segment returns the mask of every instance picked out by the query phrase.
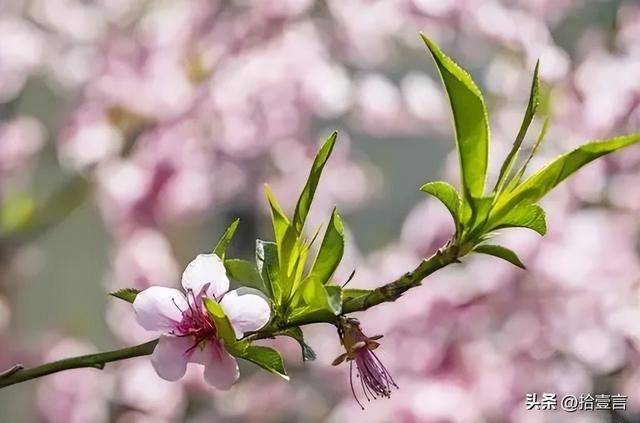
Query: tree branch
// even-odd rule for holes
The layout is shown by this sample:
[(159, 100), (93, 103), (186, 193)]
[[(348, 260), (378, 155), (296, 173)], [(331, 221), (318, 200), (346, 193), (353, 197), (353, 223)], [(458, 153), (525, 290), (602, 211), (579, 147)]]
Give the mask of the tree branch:
[(422, 280), (436, 271), (450, 264), (458, 262), (459, 247), (453, 243), (449, 242), (446, 246), (440, 249), (433, 255), (427, 259), (425, 259), (412, 271), (406, 273), (396, 280), (379, 287), (375, 289), (366, 295), (347, 300), (343, 302), (342, 313), (345, 314), (366, 310), (376, 305), (386, 302), (391, 302), (396, 300), (405, 292), (410, 289), (421, 285)]
[(150, 355), (153, 351), (157, 343), (157, 339), (142, 344), (117, 350), (69, 358), (41, 365), (41, 366), (23, 370), (15, 366), (7, 372), (0, 375), (0, 388), (8, 386), (54, 373), (66, 370), (91, 367), (101, 369), (103, 369), (106, 363), (117, 361), (140, 356)]
[[(393, 281), (377, 288), (362, 296), (343, 301), (342, 313), (347, 314), (366, 310), (381, 303), (395, 301), (405, 292), (410, 289), (421, 285), (422, 280), (436, 271), (452, 263), (459, 262), (458, 258), (459, 250), (458, 246), (450, 242), (429, 258), (424, 260), (413, 270)], [(157, 343), (157, 339), (139, 345), (113, 351), (74, 357), (46, 364), (26, 370), (16, 366), (3, 373), (0, 373), (0, 388), (69, 369), (92, 367), (102, 369), (106, 363), (142, 356), (151, 355)], [(301, 320), (287, 323), (276, 327), (271, 326), (248, 336), (253, 339), (261, 339), (273, 337), (275, 333), (288, 328), (317, 323), (334, 323), (329, 321), (311, 321)]]

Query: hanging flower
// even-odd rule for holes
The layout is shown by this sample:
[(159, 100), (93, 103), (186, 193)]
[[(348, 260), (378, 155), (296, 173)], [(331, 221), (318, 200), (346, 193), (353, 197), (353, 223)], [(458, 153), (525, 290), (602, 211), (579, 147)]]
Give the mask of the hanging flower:
[(350, 386), (354, 397), (362, 409), (364, 408), (355, 391), (353, 380), (353, 365), (354, 361), (359, 381), (367, 401), (381, 397), (389, 398), (391, 393), (391, 387), (399, 388), (388, 371), (373, 351), (381, 345), (377, 342), (383, 335), (368, 337), (362, 332), (358, 319), (344, 317), (339, 321), (338, 328), (340, 340), (346, 351), (335, 359), (332, 364), (336, 366), (346, 360), (350, 363)]
[(242, 338), (246, 332), (255, 331), (267, 324), (270, 319), (270, 307), (266, 300), (255, 290), (244, 288), (228, 292), (229, 282), (222, 259), (213, 254), (199, 254), (186, 268), (182, 277), (182, 286), (185, 292), (176, 289), (158, 286), (149, 287), (137, 295), (133, 304), (138, 323), (147, 330), (163, 332), (151, 357), (151, 361), (158, 375), (164, 379), (172, 381), (178, 380), (185, 374), (188, 362), (204, 365), (204, 377), (207, 382), (218, 389), (229, 389), (238, 379), (239, 371), (236, 359), (226, 350), (213, 321), (202, 304), (205, 297), (217, 301), (225, 312), (234, 330), (237, 339)]

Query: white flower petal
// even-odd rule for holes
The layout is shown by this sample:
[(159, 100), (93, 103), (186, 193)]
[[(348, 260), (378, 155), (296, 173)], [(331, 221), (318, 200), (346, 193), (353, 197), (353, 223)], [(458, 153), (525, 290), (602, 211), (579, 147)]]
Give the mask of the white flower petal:
[(210, 297), (218, 298), (228, 291), (229, 286), (229, 282), (224, 265), (219, 257), (214, 254), (199, 254), (186, 268), (182, 277), (182, 285), (185, 290), (192, 290), (195, 295), (199, 294), (205, 286), (207, 286), (205, 294)]
[(176, 289), (158, 286), (152, 286), (138, 293), (133, 303), (133, 307), (135, 312), (137, 322), (144, 328), (151, 331), (171, 331), (182, 319), (182, 311), (188, 308), (187, 302), (183, 293)]
[(269, 322), (271, 315), (270, 306), (260, 291), (249, 288), (241, 288), (225, 294), (220, 303), (231, 323), (234, 329), (237, 338), (239, 339), (243, 336), (245, 332), (255, 331), (261, 328)]
[(192, 339), (188, 337), (161, 336), (156, 347), (151, 357), (151, 361), (154, 368), (160, 377), (169, 381), (175, 381), (181, 378), (185, 374), (189, 357), (187, 351), (192, 345)]
[(236, 360), (232, 355), (228, 353), (220, 343), (216, 342), (209, 342), (203, 350), (198, 349), (194, 354), (193, 361), (197, 362), (205, 366), (204, 375), (205, 380), (211, 385), (222, 390), (227, 390), (239, 379), (239, 368)]

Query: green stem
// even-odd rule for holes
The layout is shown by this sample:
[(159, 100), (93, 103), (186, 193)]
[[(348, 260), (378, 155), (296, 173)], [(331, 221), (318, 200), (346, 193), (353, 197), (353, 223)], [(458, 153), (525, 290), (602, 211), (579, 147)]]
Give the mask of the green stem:
[(430, 257), (424, 260), (412, 271), (406, 273), (394, 281), (379, 287), (373, 290), (366, 295), (350, 299), (344, 302), (342, 308), (342, 313), (347, 314), (366, 310), (381, 303), (395, 301), (405, 292), (410, 289), (421, 285), (422, 280), (436, 271), (448, 265), (459, 261), (459, 250), (458, 246), (451, 242)]
[(45, 364), (29, 369), (21, 369), (19, 365), (15, 366), (7, 372), (0, 375), (0, 388), (8, 386), (54, 373), (66, 370), (91, 367), (100, 369), (104, 368), (106, 363), (122, 360), (135, 357), (148, 355), (152, 353), (157, 343), (157, 339), (142, 344), (117, 350), (69, 358)]
[[(436, 271), (452, 263), (458, 262), (460, 251), (457, 245), (450, 242), (429, 258), (424, 260), (413, 270), (406, 273), (397, 279), (373, 290), (362, 296), (346, 300), (342, 307), (343, 314), (347, 314), (366, 310), (381, 303), (395, 301), (405, 292), (410, 289), (421, 285), (422, 280)], [(0, 374), (0, 388), (69, 369), (92, 367), (102, 369), (106, 363), (117, 361), (140, 356), (151, 355), (157, 343), (157, 339), (143, 344), (118, 350), (69, 358), (28, 369), (23, 369), (19, 364), (8, 371)], [(248, 339), (261, 339), (273, 337), (277, 332), (293, 327), (317, 323), (336, 323), (333, 321), (307, 320), (293, 321), (276, 327), (271, 326), (250, 335)]]

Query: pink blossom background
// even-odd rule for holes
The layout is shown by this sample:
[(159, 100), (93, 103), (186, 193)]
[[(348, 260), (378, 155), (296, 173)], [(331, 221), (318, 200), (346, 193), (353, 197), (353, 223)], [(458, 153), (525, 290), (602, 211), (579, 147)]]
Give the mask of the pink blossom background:
[[(526, 102), (534, 63), (539, 57), (545, 94), (542, 108), (553, 120), (537, 164), (584, 141), (640, 130), (640, 5), (637, 1), (603, 0), (232, 0), (0, 0), (0, 228), (10, 226), (12, 220), (73, 178), (86, 180), (92, 189), (79, 208), (64, 210), (65, 220), (27, 242), (0, 246), (0, 369), (144, 342), (147, 334), (134, 323), (131, 307), (104, 294), (120, 287), (178, 286), (181, 269), (198, 252), (207, 251), (235, 215), (243, 219), (231, 251), (239, 257), (251, 257), (255, 237), (272, 238), (261, 192), (263, 182), (269, 182), (288, 210), (293, 206), (319, 141), (333, 129), (340, 130), (339, 143), (323, 177), (312, 212), (310, 229), (326, 219), (333, 204), (345, 215), (349, 247), (335, 279), (343, 282), (355, 267), (354, 287), (374, 287), (397, 277), (446, 242), (453, 228), (445, 209), (416, 190), (423, 183), (440, 177), (455, 183), (456, 168), (448, 106), (433, 65), (417, 34), (423, 30), (472, 73), (489, 105), (492, 129), (492, 179), (515, 136)], [(550, 230), (545, 239), (524, 231), (505, 232), (501, 240), (518, 251), (529, 269), (524, 272), (490, 257), (471, 257), (442, 271), (396, 303), (379, 306), (359, 316), (369, 335), (385, 334), (379, 353), (401, 388), (389, 400), (375, 401), (363, 413), (350, 395), (346, 368), (329, 366), (341, 350), (331, 327), (310, 327), (304, 331), (320, 358), (303, 366), (296, 343), (278, 339), (293, 380), (289, 383), (245, 365), (239, 385), (227, 393), (207, 389), (196, 370), (176, 384), (160, 380), (144, 357), (109, 366), (102, 372), (92, 369), (66, 372), (0, 391), (0, 421), (5, 422), (376, 422), (625, 422), (640, 418), (640, 187), (640, 149), (632, 148), (589, 166), (544, 201)], [(531, 392), (564, 394), (619, 393), (630, 396), (626, 413), (527, 411), (523, 397)]]

